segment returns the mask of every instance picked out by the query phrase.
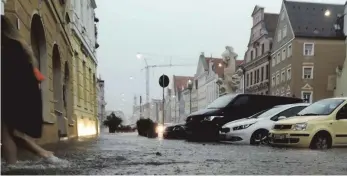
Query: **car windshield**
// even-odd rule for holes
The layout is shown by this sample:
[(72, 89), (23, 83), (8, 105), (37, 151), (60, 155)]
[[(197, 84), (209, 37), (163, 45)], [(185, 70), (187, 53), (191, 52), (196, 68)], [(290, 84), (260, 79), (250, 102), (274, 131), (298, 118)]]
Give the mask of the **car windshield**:
[(342, 99), (325, 99), (316, 102), (305, 108), (296, 115), (301, 116), (303, 116), (328, 115), (332, 113), (340, 104), (344, 102), (344, 100)]
[(262, 118), (271, 117), (282, 111), (282, 110), (286, 108), (283, 106), (277, 106), (275, 107), (274, 107), (265, 111), (264, 111), (261, 113), (253, 117), (254, 118)]
[(207, 106), (207, 109), (218, 109), (223, 108), (228, 105), (231, 101), (236, 95), (234, 94), (227, 94), (229, 95), (225, 95), (220, 97)]

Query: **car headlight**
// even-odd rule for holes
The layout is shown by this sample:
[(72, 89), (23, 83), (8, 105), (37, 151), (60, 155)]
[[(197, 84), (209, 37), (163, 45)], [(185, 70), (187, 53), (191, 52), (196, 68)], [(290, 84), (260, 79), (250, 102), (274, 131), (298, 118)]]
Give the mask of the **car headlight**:
[(307, 126), (307, 123), (298, 123), (293, 126), (293, 130), (302, 131), (302, 130), (306, 130)]
[(233, 128), (234, 131), (239, 130), (246, 129), (252, 125), (255, 123), (253, 123), (251, 124), (242, 125), (234, 127)]
[(221, 116), (208, 116), (203, 119), (206, 121), (211, 121), (215, 118), (221, 118)]

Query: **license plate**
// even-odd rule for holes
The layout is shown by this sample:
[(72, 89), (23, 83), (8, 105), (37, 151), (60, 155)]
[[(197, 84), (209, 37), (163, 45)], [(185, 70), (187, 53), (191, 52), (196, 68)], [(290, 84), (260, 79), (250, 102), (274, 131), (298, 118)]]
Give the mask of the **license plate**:
[(274, 134), (273, 137), (275, 139), (285, 139), (286, 137), (286, 135), (284, 134)]

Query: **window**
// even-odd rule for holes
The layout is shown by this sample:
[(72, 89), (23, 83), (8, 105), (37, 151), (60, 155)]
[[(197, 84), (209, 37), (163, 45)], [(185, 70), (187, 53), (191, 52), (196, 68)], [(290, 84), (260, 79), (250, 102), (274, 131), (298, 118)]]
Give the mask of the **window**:
[(270, 71), (269, 64), (266, 65), (266, 70), (265, 75), (266, 73), (266, 79), (269, 79)]
[(247, 77), (246, 83), (248, 88), (249, 84), (249, 74), (247, 74), (246, 79)]
[(256, 47), (255, 50), (255, 57), (256, 59), (259, 53), (258, 50), (258, 47)]
[(276, 85), (278, 85), (280, 80), (280, 74), (277, 74), (276, 77)]
[(281, 76), (281, 82), (285, 82), (285, 71), (282, 71)]
[(311, 66), (304, 66), (303, 69), (303, 73), (302, 78), (305, 79), (313, 79), (313, 67)]
[(281, 33), (281, 31), (279, 29), (277, 36), (277, 41), (280, 42), (282, 38)]
[(275, 86), (275, 82), (276, 84), (275, 80), (275, 76), (272, 76), (272, 80), (271, 85), (274, 86)]
[(278, 52), (277, 55), (277, 64), (279, 64), (281, 60), (281, 52)]
[(288, 58), (292, 56), (292, 46), (291, 43), (288, 47), (287, 52), (287, 56)]
[(260, 70), (258, 68), (256, 72), (257, 72), (257, 83), (261, 82), (260, 81)]
[(284, 116), (288, 118), (289, 117), (295, 116), (296, 114), (306, 107), (307, 106), (296, 106), (298, 107), (293, 107), (283, 111), (277, 115), (272, 118), (271, 119), (271, 120), (276, 121), (278, 120), (278, 117)]
[(261, 83), (264, 79), (264, 67), (261, 67)]
[(261, 54), (262, 56), (265, 52), (265, 47), (264, 42), (261, 46)]
[(283, 36), (283, 38), (285, 38), (287, 34), (287, 26), (286, 24), (283, 28), (282, 34)]
[(250, 85), (253, 85), (253, 72), (251, 72), (250, 75)]
[(287, 55), (286, 50), (287, 49), (283, 49), (282, 52), (282, 60), (285, 60)]
[[(328, 115), (332, 113), (337, 107), (341, 105), (345, 100), (341, 99), (324, 99), (316, 102), (307, 107), (298, 113), (299, 114), (301, 115), (310, 114), (324, 115)], [(312, 92), (307, 92), (310, 93), (311, 93), (311, 100), (312, 98)]]
[(272, 66), (273, 68), (276, 64), (276, 56), (274, 55), (272, 59)]
[(86, 62), (83, 61), (83, 65), (82, 63), (83, 69), (83, 76), (82, 74), (83, 78), (83, 89), (84, 95), (83, 95), (85, 106), (87, 106), (87, 87), (88, 89), (87, 82), (87, 73), (86, 69), (87, 70), (86, 66)]
[(314, 54), (314, 44), (312, 43), (304, 43), (304, 48), (303, 55), (306, 56), (313, 56)]
[(254, 57), (254, 53), (252, 49), (251, 54), (251, 59), (252, 61)]
[(313, 92), (311, 91), (302, 91), (301, 93), (301, 97), (304, 101), (304, 102), (308, 103), (312, 103), (312, 96)]
[(290, 80), (291, 78), (291, 68), (288, 68), (287, 71), (287, 80)]

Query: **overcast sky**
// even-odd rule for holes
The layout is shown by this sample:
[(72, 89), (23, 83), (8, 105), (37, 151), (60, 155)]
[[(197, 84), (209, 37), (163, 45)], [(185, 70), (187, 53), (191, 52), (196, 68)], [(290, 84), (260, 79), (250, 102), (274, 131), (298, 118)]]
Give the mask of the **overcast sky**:
[[(150, 98), (161, 98), (161, 89), (158, 84), (158, 79), (161, 74), (167, 74), (171, 79), (172, 75), (193, 76), (196, 71), (196, 67), (200, 53), (204, 52), (206, 56), (219, 57), (227, 45), (232, 46), (238, 54), (240, 60), (244, 56), (252, 22), (251, 14), (256, 4), (265, 7), (265, 12), (274, 13), (279, 13), (282, 0), (245, 0), (241, 1), (231, 0), (97, 0), (97, 6), (96, 14), (100, 21), (98, 25), (100, 47), (97, 55), (99, 63), (98, 68), (99, 73), (105, 81), (106, 91), (107, 110), (123, 110), (126, 115), (131, 115), (134, 95), (142, 95), (145, 102), (145, 71), (140, 70), (145, 66), (145, 62), (136, 58), (136, 53), (142, 53), (147, 60), (149, 65), (155, 65), (170, 64), (170, 59), (173, 64), (195, 65), (191, 66), (164, 68), (155, 68), (150, 71)], [(345, 0), (306, 0), (313, 2), (327, 2), (344, 4)], [(123, 93), (125, 102), (121, 100)]]

